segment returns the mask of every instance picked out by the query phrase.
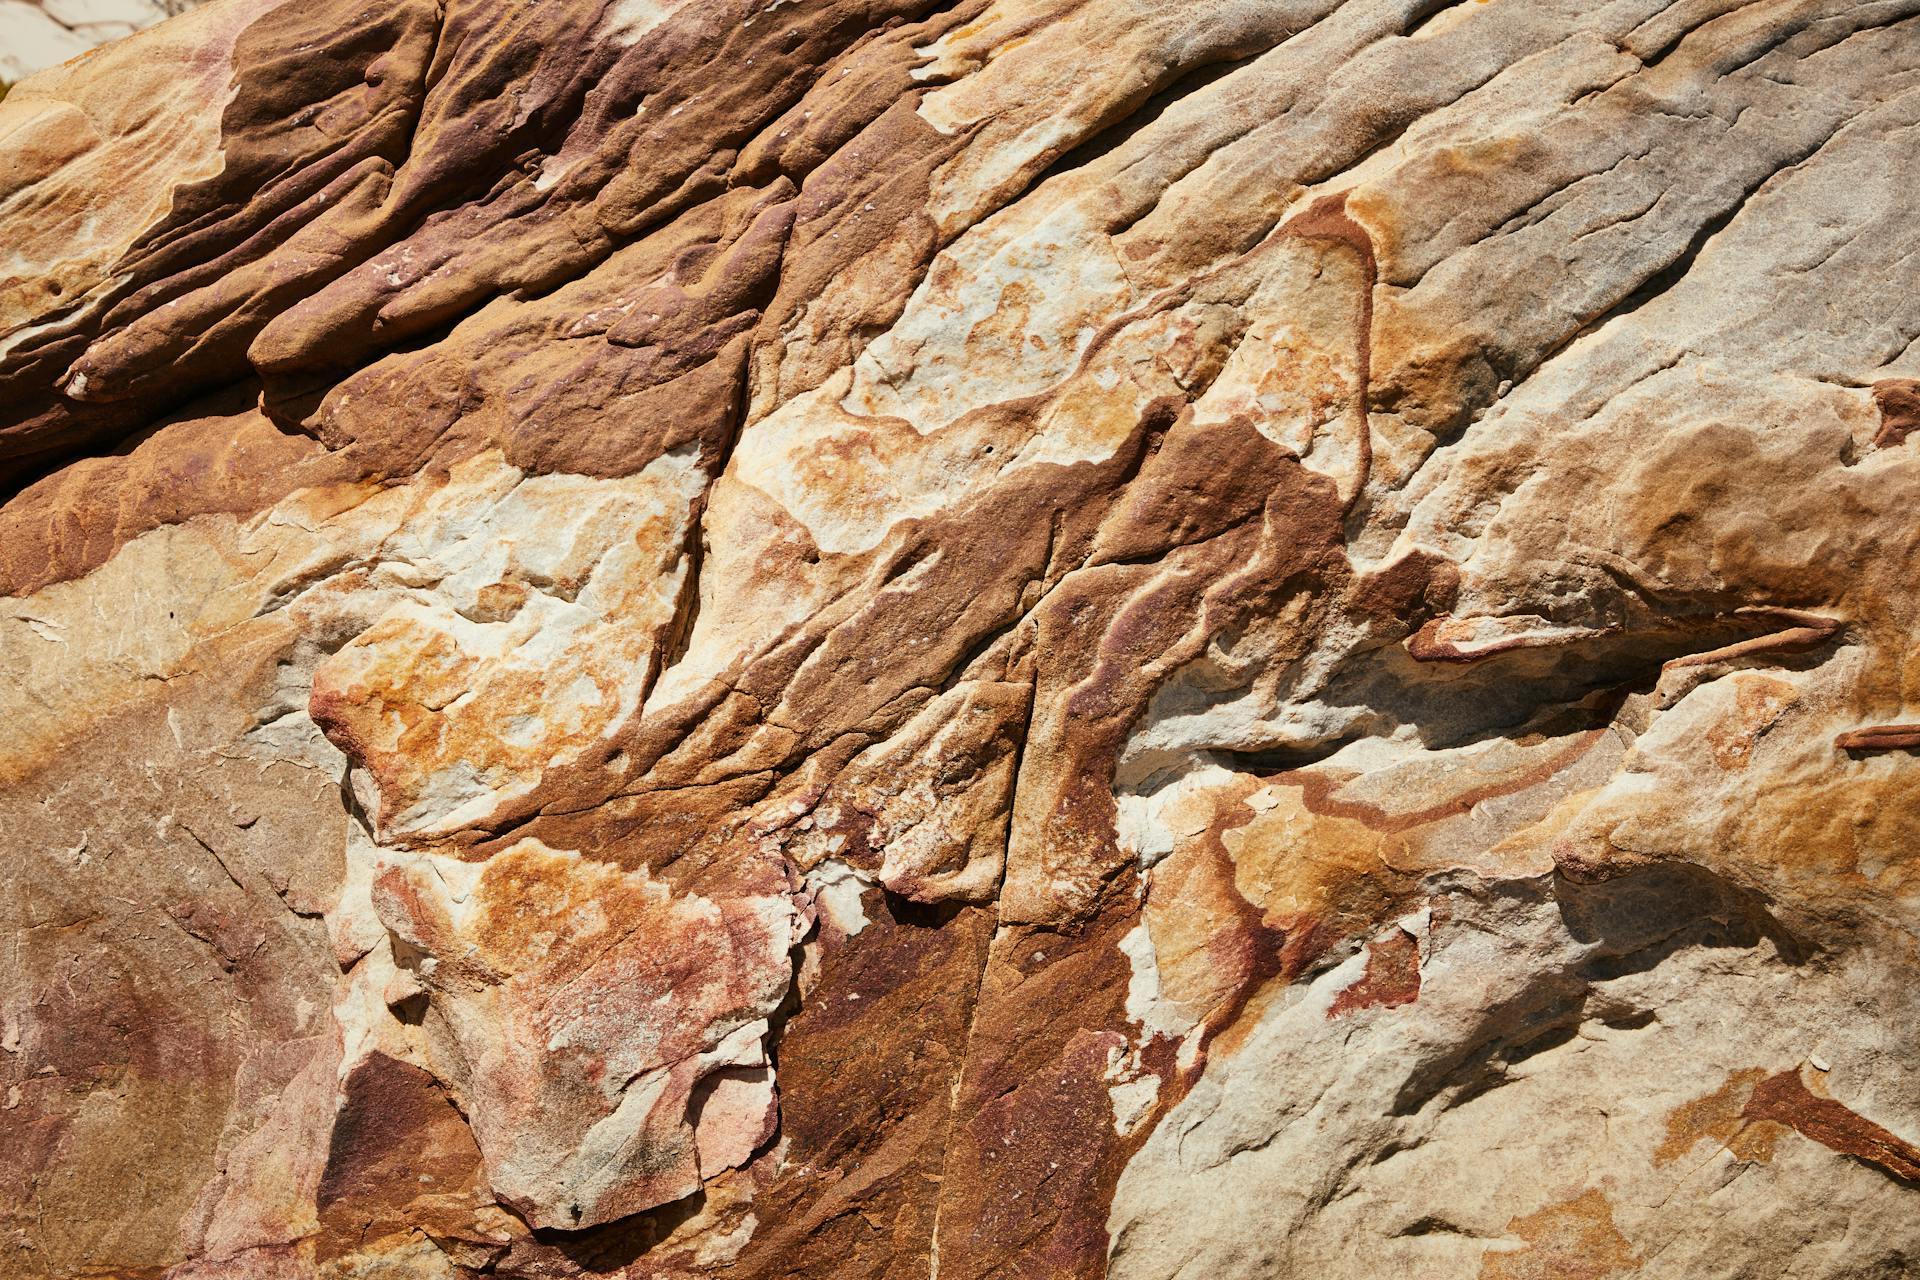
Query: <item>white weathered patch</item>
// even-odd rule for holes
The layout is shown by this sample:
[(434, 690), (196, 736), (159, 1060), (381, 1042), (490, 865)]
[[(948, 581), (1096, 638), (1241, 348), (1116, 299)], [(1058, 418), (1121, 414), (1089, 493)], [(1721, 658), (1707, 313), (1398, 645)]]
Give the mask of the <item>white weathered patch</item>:
[(1078, 204), (1062, 200), (1017, 207), (974, 228), (941, 253), (912, 296), (899, 321), (857, 356), (843, 407), (859, 415), (904, 417), (925, 435), (976, 408), (1032, 394), (1062, 380), (1074, 370), (1099, 326), (1127, 306), (1132, 290), (1105, 238)]
[[(565, 474), (524, 476), (494, 453), (458, 465), (450, 481), (410, 510), (384, 511), (380, 555), (391, 603), (358, 637), (315, 670), (329, 712), (372, 747), (365, 763), (381, 789), (369, 806), (384, 837), (440, 835), (485, 820), (502, 806), (529, 796), (549, 770), (577, 758), (639, 709), (653, 668), (649, 655), (674, 622), (687, 571), (686, 544), (693, 506), (706, 484), (695, 450), (664, 454), (635, 476), (610, 481)], [(415, 746), (401, 763), (391, 748), (404, 734)]]
[(1110, 1085), (1108, 1090), (1113, 1114), (1113, 1125), (1116, 1135), (1123, 1137), (1133, 1132), (1149, 1113), (1158, 1099), (1161, 1085), (1160, 1076), (1151, 1072), (1146, 1072), (1135, 1078)]
[(1145, 914), (1117, 945), (1130, 963), (1130, 974), (1125, 1004), (1126, 1017), (1138, 1027), (1141, 1042), (1159, 1036), (1178, 1041), (1196, 1028), (1196, 1019), (1177, 1002), (1164, 998), (1157, 954)]
[(607, 6), (595, 35), (596, 39), (617, 43), (625, 47), (631, 47), (645, 35), (665, 22), (679, 6), (655, 0), (615, 0)]
[(1232, 780), (1235, 775), (1215, 762), (1207, 761), (1185, 765), (1173, 779), (1144, 792), (1120, 788), (1115, 794), (1117, 813), (1117, 839), (1120, 847), (1134, 856), (1142, 871), (1151, 868), (1172, 852), (1181, 840), (1199, 835), (1207, 826), (1209, 808), (1190, 802)]
[[(1103, 236), (1078, 206), (1064, 199), (1019, 206), (981, 225), (948, 247), (909, 300), (899, 322), (869, 345), (848, 370), (779, 406), (742, 439), (733, 458), (733, 477), (769, 496), (801, 523), (821, 551), (853, 554), (876, 547), (900, 521), (951, 509), (1026, 467), (1108, 458), (1137, 423), (1139, 410), (1155, 393), (1174, 389), (1164, 370), (1143, 352), (1117, 348), (1086, 364), (1089, 346), (1100, 328), (1131, 305), (1132, 289)], [(1060, 403), (1054, 411), (1036, 417), (1030, 437), (1010, 442), (973, 434), (992, 429), (977, 423), (955, 430), (971, 410), (1053, 390)]]
[(698, 1244), (694, 1252), (694, 1263), (704, 1267), (716, 1267), (733, 1262), (751, 1240), (759, 1225), (757, 1217), (749, 1211), (742, 1216), (732, 1229), (724, 1233), (710, 1232), (697, 1237)]
[(838, 930), (848, 937), (856, 936), (870, 923), (863, 906), (862, 895), (872, 884), (854, 868), (839, 859), (827, 859), (807, 872), (805, 882), (819, 907)]

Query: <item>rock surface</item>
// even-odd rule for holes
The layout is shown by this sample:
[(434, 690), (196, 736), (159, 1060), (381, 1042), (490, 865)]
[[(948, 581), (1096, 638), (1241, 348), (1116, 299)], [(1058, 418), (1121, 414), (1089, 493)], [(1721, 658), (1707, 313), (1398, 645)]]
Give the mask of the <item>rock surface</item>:
[(105, 42), (121, 39), (192, 7), (194, 0), (0, 0), (0, 84), (7, 84), (81, 54)]
[(46, 1278), (651, 1277), (1902, 1277), (1920, 1269), (1920, 586), (1919, 0), (957, 0), (218, 1), (15, 86), (0, 114), (0, 845), (0, 1276)]

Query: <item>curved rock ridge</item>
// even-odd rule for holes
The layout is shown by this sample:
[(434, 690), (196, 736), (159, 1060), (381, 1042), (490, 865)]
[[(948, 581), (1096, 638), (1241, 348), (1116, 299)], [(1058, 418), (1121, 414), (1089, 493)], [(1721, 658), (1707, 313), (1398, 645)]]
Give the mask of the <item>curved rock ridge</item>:
[(0, 1114), (0, 1276), (164, 1280), (539, 1277), (1017, 1280), (1323, 1277), (1909, 1277), (1920, 1267), (1920, 439), (1920, 0), (546, 0), (215, 0), (17, 85), (0, 102)]

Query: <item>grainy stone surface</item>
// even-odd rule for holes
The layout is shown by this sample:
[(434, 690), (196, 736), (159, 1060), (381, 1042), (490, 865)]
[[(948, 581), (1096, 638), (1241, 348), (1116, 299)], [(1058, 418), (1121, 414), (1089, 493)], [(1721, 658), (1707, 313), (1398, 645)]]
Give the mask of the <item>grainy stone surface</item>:
[(185, 1280), (616, 1276), (653, 1278), (1910, 1277), (1920, 1268), (1920, 587), (1919, 0), (958, 0), (217, 1), (14, 86), (0, 114), (0, 853), (0, 1275)]

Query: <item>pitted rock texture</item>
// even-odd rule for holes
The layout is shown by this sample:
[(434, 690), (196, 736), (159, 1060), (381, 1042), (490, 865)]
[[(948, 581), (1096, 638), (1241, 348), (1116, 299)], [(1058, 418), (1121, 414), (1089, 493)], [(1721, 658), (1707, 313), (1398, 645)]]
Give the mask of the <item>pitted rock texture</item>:
[(613, 1276), (619, 1278), (1910, 1277), (1920, 1268), (1920, 519), (1920, 0), (748, 0), (218, 0), (13, 87), (0, 115), (0, 844), (1, 1275), (186, 1280)]

